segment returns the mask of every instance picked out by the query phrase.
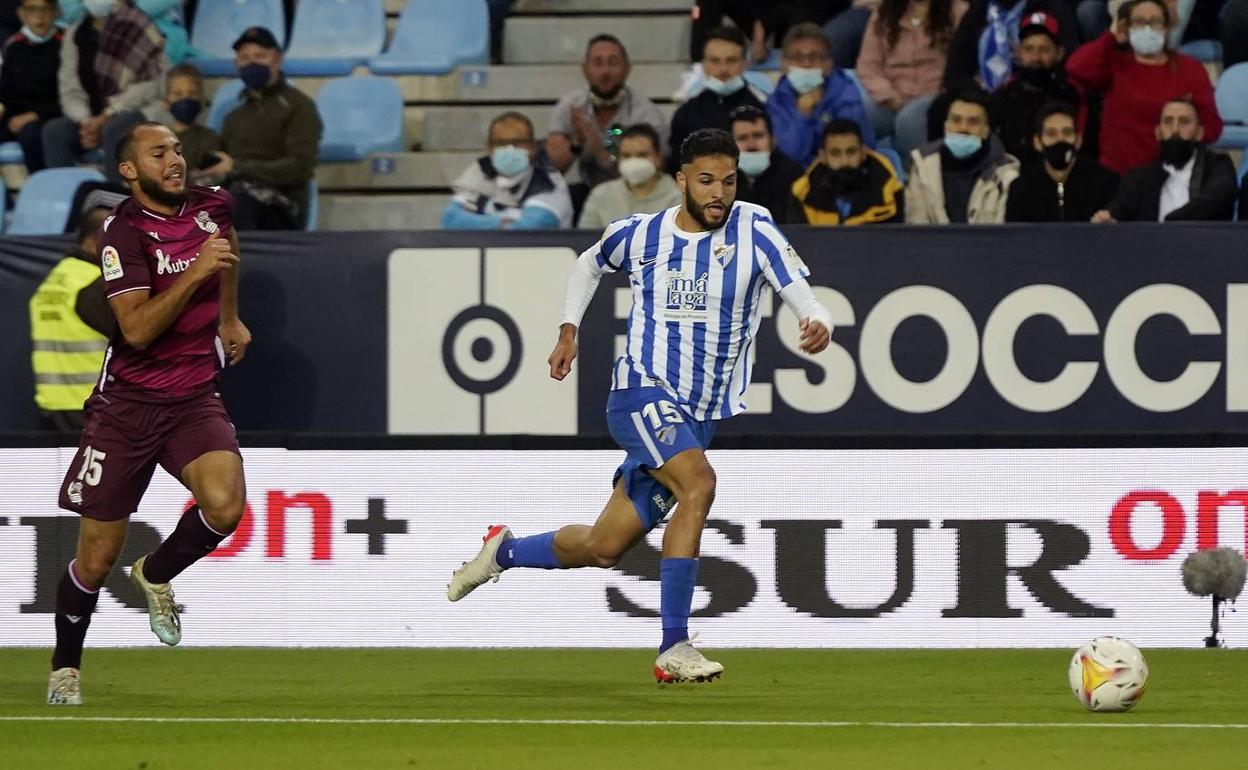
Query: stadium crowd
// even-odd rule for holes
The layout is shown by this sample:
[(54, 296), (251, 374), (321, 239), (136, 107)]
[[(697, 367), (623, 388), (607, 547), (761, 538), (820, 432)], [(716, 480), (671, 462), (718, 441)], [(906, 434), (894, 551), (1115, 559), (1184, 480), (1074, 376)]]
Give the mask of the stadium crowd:
[[(456, 229), (601, 227), (617, 217), (667, 208), (677, 200), (674, 157), (685, 136), (707, 126), (731, 131), (741, 153), (739, 197), (768, 207), (777, 221), (826, 226), (897, 222), (934, 224), (1063, 221), (1097, 222), (1231, 219), (1248, 207), (1248, 187), (1240, 187), (1230, 156), (1211, 148), (1224, 129), (1205, 66), (1178, 48), (1192, 39), (1222, 39), (1224, 67), (1248, 59), (1248, 0), (845, 0), (698, 0), (692, 7), (692, 66), (680, 91), (684, 99), (669, 122), (651, 99), (629, 87), (630, 55), (619, 38), (602, 33), (587, 40), (582, 67), (584, 85), (561, 96), (545, 126), (535, 126), (522, 109), (499, 113), (490, 123), (484, 154), (455, 178), (441, 224)], [(284, 30), (250, 27), (233, 43), (243, 94), (218, 133), (204, 125), (206, 98), (188, 28), (194, 3), (158, 0), (0, 0), (0, 33), (8, 33), (0, 73), (0, 141), (19, 141), (28, 171), (98, 162), (112, 186), (118, 186), (113, 146), (127, 127), (143, 119), (164, 121), (181, 136), (194, 180), (227, 186), (239, 204), (239, 229), (297, 229), (305, 224), (323, 124), (312, 99), (287, 82), (282, 70)], [(509, 0), (490, 0), (491, 58), (500, 60)], [(776, 82), (751, 65), (770, 59), (780, 66)]]

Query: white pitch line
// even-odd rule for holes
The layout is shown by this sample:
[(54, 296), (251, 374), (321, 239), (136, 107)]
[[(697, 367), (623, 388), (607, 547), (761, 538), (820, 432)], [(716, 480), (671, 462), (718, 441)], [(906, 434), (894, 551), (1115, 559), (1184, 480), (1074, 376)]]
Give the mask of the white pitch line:
[(366, 725), (570, 726), (651, 727), (655, 726), (728, 727), (858, 728), (863, 727), (914, 729), (1051, 729), (1056, 728), (1129, 729), (1234, 730), (1248, 729), (1248, 723), (1121, 723), (1094, 721), (1078, 722), (907, 722), (885, 721), (776, 721), (754, 720), (639, 720), (460, 718), (362, 718), (240, 717), (44, 716), (0, 716), (0, 722), (79, 722), (112, 723), (211, 724), (287, 724)]

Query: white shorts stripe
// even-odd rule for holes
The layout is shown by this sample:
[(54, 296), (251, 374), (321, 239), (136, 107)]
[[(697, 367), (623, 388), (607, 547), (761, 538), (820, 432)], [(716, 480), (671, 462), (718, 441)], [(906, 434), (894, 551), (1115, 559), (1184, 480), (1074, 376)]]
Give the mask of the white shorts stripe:
[(633, 412), (631, 416), (638, 433), (647, 449), (650, 453), (654, 461), (653, 467), (657, 468), (661, 467), (664, 463), (663, 459), (645, 427), (642, 416), (639, 412)]

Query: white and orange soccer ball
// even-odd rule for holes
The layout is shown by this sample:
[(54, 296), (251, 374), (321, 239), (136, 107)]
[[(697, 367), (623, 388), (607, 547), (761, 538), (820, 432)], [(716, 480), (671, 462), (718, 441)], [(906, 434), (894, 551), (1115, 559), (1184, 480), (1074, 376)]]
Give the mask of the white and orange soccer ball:
[(1122, 712), (1131, 709), (1144, 695), (1149, 675), (1149, 668), (1141, 651), (1135, 645), (1119, 637), (1105, 636), (1094, 639), (1074, 652), (1069, 671), (1069, 682), (1076, 699), (1089, 710), (1100, 712)]

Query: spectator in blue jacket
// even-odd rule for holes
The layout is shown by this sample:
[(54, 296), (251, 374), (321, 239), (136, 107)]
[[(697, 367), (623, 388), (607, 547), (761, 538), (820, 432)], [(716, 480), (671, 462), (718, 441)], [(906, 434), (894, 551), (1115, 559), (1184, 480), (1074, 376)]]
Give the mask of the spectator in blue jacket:
[(836, 66), (832, 59), (830, 41), (822, 29), (811, 22), (793, 26), (785, 36), (783, 47), (783, 77), (766, 103), (766, 108), (774, 127), (777, 146), (781, 151), (803, 165), (812, 163), (819, 149), (821, 132), (826, 124), (835, 119), (849, 119), (860, 125), (866, 146), (875, 146), (873, 127), (857, 85)]

